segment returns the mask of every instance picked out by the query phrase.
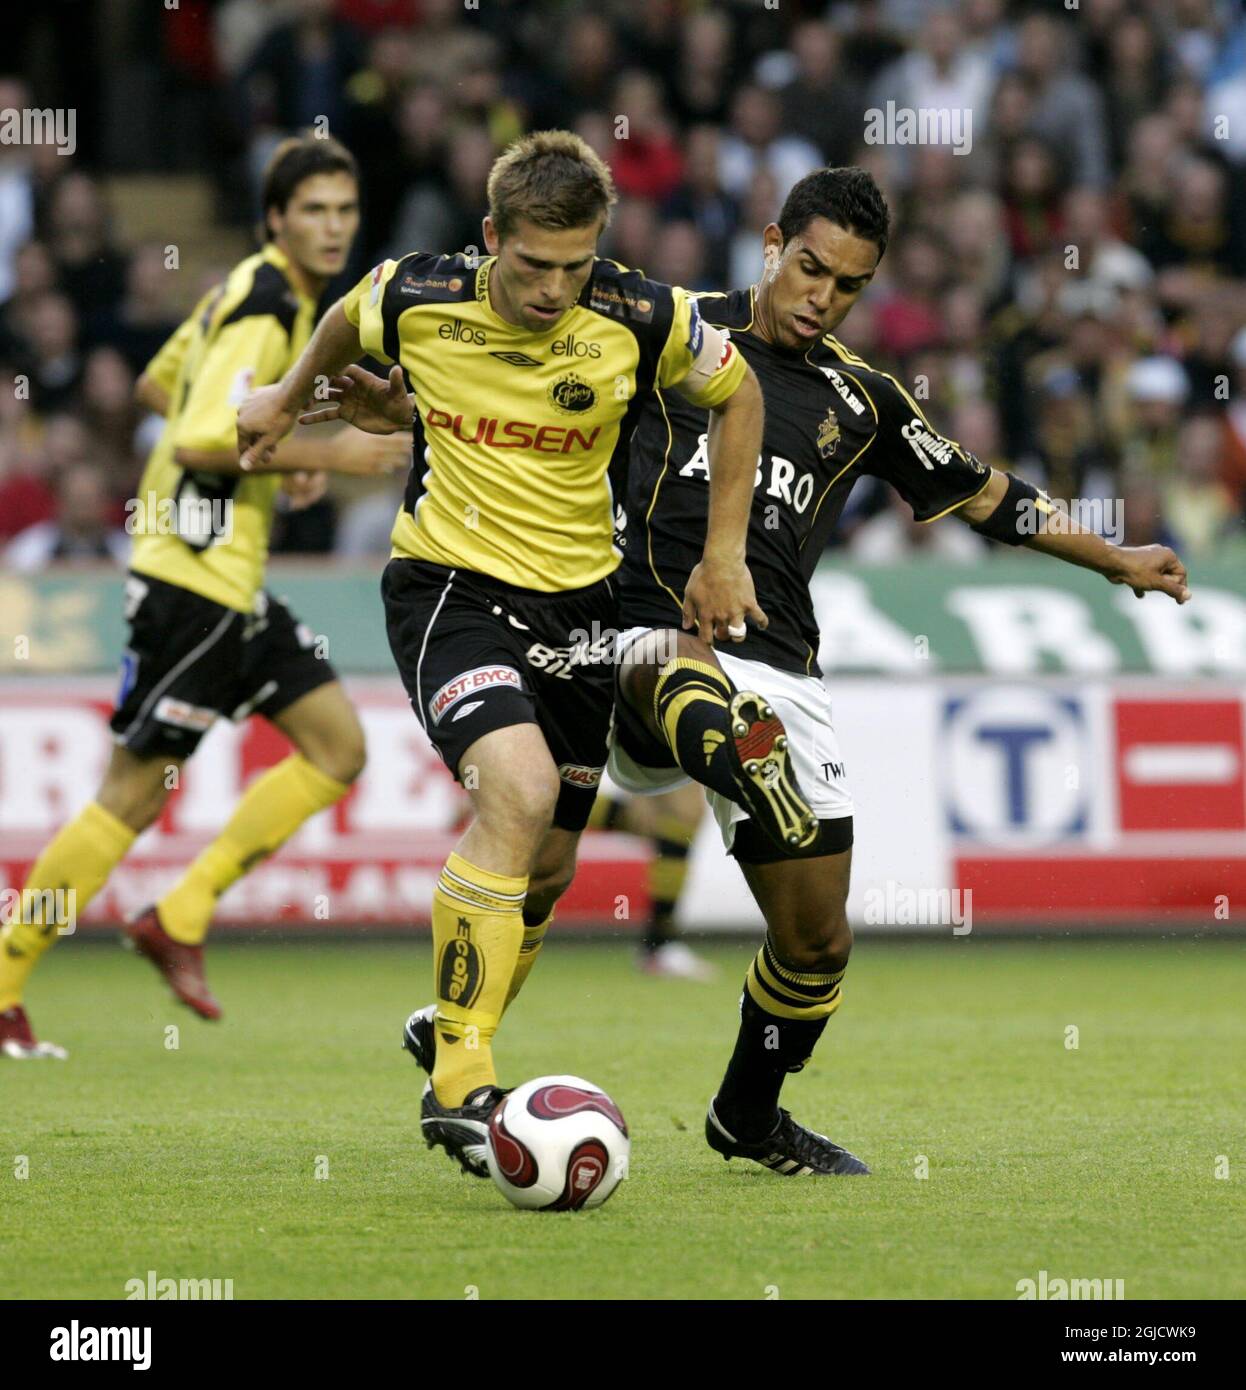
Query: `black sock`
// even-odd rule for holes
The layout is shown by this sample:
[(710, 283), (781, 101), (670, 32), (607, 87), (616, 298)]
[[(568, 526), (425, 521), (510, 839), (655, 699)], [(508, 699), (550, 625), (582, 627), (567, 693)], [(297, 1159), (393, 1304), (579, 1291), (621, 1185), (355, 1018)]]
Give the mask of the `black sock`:
[(679, 765), (689, 776), (734, 801), (739, 801), (740, 795), (725, 747), (731, 736), (729, 702), (735, 692), (730, 680), (714, 665), (688, 658), (675, 658), (663, 667), (655, 688), (654, 707), (658, 722)]
[(795, 971), (777, 958), (768, 937), (747, 973), (741, 1004), (741, 1022), (736, 1044), (715, 1100), (715, 1112), (728, 1131), (745, 1142), (764, 1138), (778, 1121), (778, 1099), (787, 1073), (802, 1070), (841, 999), (840, 983), (844, 972), (817, 974)]
[(674, 919), (678, 901), (686, 880), (690, 847), (695, 828), (672, 816), (665, 816), (660, 820), (652, 842), (655, 853), (649, 869), (649, 878), (652, 912), (644, 940), (644, 948), (651, 951), (676, 938), (677, 932)]

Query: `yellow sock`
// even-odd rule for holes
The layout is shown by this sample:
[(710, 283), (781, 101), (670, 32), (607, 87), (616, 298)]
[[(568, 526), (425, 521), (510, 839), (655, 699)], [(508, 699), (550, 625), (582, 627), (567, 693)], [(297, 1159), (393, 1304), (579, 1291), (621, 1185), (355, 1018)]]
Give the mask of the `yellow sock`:
[[(67, 909), (73, 914), (82, 913), (128, 851), (136, 836), (133, 830), (93, 801), (72, 821), (65, 825), (45, 848), (32, 867), (23, 890), (22, 901), (27, 902), (31, 894), (67, 892)], [(0, 1013), (21, 1002), (28, 977), (40, 957), (57, 938), (55, 917), (47, 921), (48, 912), (37, 910), (31, 913), (20, 913), (0, 931)]]
[(161, 924), (171, 937), (184, 944), (196, 945), (204, 941), (218, 897), (239, 878), (278, 849), (311, 816), (337, 802), (350, 787), (328, 776), (299, 754), (292, 754), (251, 783), (219, 837), (191, 863), (182, 878), (157, 904)]
[(435, 1023), (438, 1043), (433, 1078), (434, 1092), (441, 1105), (460, 1106), (472, 1089), (497, 1082), (492, 1055), (492, 1040), (504, 1008), (524, 935), (522, 910), (529, 877), (497, 874), (474, 865), (452, 852), (435, 889), (432, 908), (435, 989), (438, 1007)]
[(522, 988), (534, 965), (543, 943), (547, 930), (552, 920), (553, 910), (541, 922), (531, 926), (525, 924), (518, 957), (512, 976), (505, 1001), (503, 1011), (508, 1008)]

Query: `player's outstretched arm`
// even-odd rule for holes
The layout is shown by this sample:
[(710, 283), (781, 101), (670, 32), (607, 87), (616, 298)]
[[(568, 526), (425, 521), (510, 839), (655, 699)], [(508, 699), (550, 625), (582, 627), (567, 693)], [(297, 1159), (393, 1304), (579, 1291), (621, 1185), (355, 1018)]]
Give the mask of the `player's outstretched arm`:
[(984, 534), (1014, 545), (1019, 544), (1100, 573), (1112, 583), (1128, 585), (1138, 598), (1153, 590), (1167, 594), (1181, 605), (1191, 598), (1185, 566), (1170, 548), (1158, 544), (1138, 547), (1119, 546), (1078, 525), (1066, 509), (1051, 502), (1033, 486), (1016, 476), (993, 470), (988, 486), (954, 513)]
[(327, 402), (299, 415), (299, 422), (304, 425), (317, 424), (340, 419), (367, 433), (386, 435), (411, 428), (414, 421), (415, 397), (407, 391), (401, 366), (394, 364), (386, 380), (353, 363), (339, 376), (332, 377), (326, 389), (316, 391), (317, 400)]
[(337, 376), (364, 351), (357, 328), (346, 316), (343, 301), (339, 300), (324, 316), (300, 357), (279, 382), (253, 390), (243, 401), (238, 413), (238, 440), (239, 464), (242, 471), (251, 471), (267, 464), (279, 443), (292, 429), (304, 404), (312, 398), (317, 379)]
[(695, 628), (703, 641), (744, 639), (747, 619), (764, 628), (769, 620), (757, 603), (752, 579), (746, 564), (747, 534), (763, 428), (763, 397), (754, 373), (749, 367), (735, 391), (720, 404), (711, 408), (708, 440), (709, 500), (707, 534), (702, 559), (689, 576), (683, 604), (683, 628)]

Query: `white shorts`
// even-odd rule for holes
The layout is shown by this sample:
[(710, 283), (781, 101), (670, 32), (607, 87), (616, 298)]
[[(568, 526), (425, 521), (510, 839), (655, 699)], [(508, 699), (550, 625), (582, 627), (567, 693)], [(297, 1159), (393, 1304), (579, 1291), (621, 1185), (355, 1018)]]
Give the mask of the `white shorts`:
[[(831, 719), (831, 701), (828, 689), (820, 677), (796, 675), (759, 661), (739, 658), (717, 647), (714, 651), (723, 670), (738, 689), (755, 692), (770, 702), (788, 732), (788, 753), (801, 788), (819, 821), (842, 818), (854, 814), (843, 759)], [(653, 796), (692, 781), (680, 768), (647, 769), (634, 761), (612, 736), (608, 764), (609, 776), (624, 792)], [(742, 806), (707, 788), (707, 801), (719, 826), (725, 848), (732, 848), (736, 824), (749, 816)], [(635, 626), (619, 634), (615, 660), (621, 660), (628, 647), (652, 629)]]

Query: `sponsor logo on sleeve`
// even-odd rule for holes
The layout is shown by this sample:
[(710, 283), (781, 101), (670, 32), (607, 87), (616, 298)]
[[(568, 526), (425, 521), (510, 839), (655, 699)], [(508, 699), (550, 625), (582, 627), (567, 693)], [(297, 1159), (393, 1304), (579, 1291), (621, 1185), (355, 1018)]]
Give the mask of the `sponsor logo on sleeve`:
[(908, 424), (902, 427), (900, 433), (919, 460), (927, 470), (933, 471), (934, 467), (931, 458), (945, 465), (951, 463), (953, 456), (951, 446), (946, 440), (930, 431), (919, 418), (914, 417)]
[(691, 356), (695, 359), (700, 355), (704, 333), (704, 326), (697, 303), (694, 299), (689, 305), (690, 312), (688, 350)]
[(255, 380), (255, 369), (249, 366), (240, 369), (235, 375), (228, 394), (228, 403), (236, 407), (240, 406), (253, 389)]
[(559, 765), (558, 772), (561, 780), (573, 786), (584, 788), (594, 788), (599, 784), (604, 768), (565, 763)]
[(501, 685), (521, 689), (522, 685), (519, 673), (515, 668), (506, 666), (484, 666), (462, 673), (441, 687), (429, 700), (429, 711), (435, 724), (439, 724), (445, 713), (468, 695), (473, 695), (492, 686)]
[(197, 707), (175, 698), (166, 696), (157, 703), (155, 710), (155, 718), (158, 722), (193, 731), (206, 732), (218, 718), (216, 711), (203, 707)]

